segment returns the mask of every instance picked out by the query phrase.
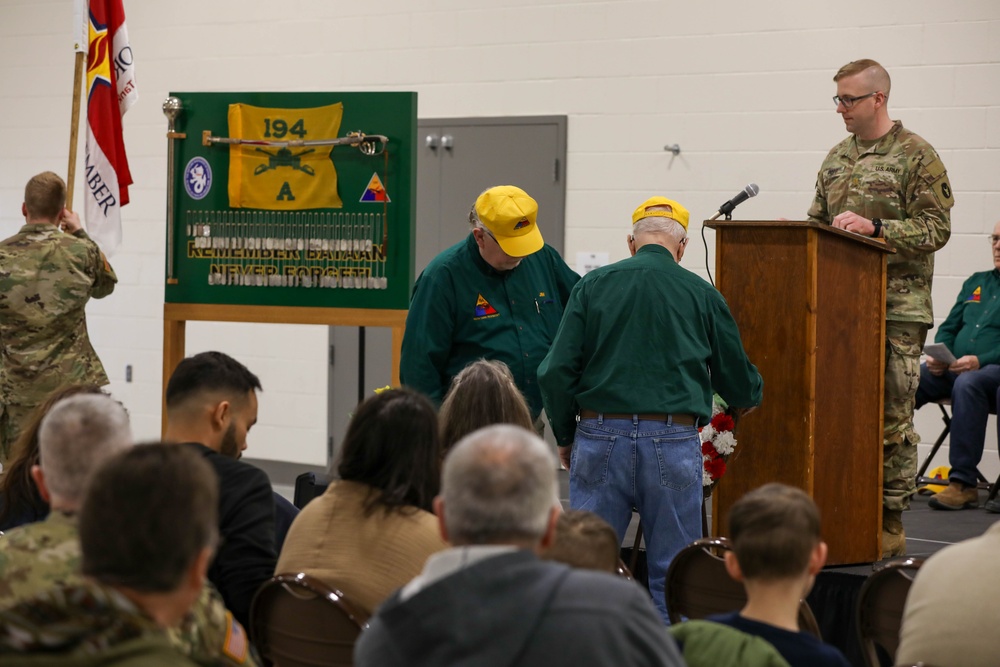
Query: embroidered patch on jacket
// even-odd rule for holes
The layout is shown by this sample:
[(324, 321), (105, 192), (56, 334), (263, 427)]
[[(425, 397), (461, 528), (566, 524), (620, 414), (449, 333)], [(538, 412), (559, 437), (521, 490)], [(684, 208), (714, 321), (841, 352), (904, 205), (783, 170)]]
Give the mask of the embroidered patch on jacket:
[(475, 308), (475, 314), (474, 319), (480, 319), (499, 316), (499, 314), (487, 300), (480, 294), (478, 294), (477, 302)]
[(976, 288), (973, 292), (966, 300), (968, 302), (976, 302), (976, 303), (980, 302), (981, 292), (981, 286)]
[(222, 649), (224, 654), (236, 662), (240, 664), (246, 661), (248, 653), (248, 639), (245, 631), (239, 622), (234, 619), (231, 612), (226, 612), (226, 633), (224, 643)]

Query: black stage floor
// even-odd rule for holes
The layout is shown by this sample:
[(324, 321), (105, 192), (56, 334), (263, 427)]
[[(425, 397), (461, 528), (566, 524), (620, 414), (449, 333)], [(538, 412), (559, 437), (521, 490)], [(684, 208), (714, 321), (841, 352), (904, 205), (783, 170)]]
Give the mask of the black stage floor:
[[(857, 637), (855, 617), (858, 594), (866, 578), (886, 561), (845, 566), (826, 567), (818, 576), (808, 600), (819, 623), (825, 641), (841, 649), (853, 666), (865, 667)], [(982, 509), (954, 511), (940, 511), (929, 508), (927, 495), (917, 494), (911, 501), (911, 508), (903, 514), (903, 520), (907, 538), (907, 557), (927, 558), (947, 546), (982, 534), (994, 523), (1000, 520), (1000, 514), (989, 513)], [(628, 563), (638, 522), (635, 516), (623, 542), (623, 556)], [(568, 507), (568, 473), (560, 470), (560, 491), (564, 506)], [(644, 553), (640, 550), (635, 573), (637, 579), (645, 580), (646, 568)], [(985, 503), (987, 491), (980, 490), (980, 504)]]

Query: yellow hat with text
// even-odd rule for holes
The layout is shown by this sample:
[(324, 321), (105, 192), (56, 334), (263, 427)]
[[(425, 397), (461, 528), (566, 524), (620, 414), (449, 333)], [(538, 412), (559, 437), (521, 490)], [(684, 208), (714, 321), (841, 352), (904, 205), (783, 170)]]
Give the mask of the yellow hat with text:
[(663, 217), (676, 221), (686, 230), (688, 229), (689, 217), (689, 213), (687, 209), (677, 202), (661, 196), (655, 196), (648, 199), (633, 212), (632, 219), (633, 225), (642, 219), (650, 217)]
[(515, 186), (505, 185), (492, 187), (481, 194), (475, 202), (475, 210), (479, 219), (494, 237), (502, 250), (511, 257), (523, 257), (533, 254), (543, 247), (544, 241), (536, 223), (538, 206), (536, 201), (521, 189)]

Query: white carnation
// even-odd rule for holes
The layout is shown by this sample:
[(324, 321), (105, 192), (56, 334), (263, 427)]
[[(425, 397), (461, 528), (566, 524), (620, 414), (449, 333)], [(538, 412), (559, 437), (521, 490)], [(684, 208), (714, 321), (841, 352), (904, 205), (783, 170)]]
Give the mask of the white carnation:
[(703, 469), (703, 486), (711, 486), (713, 482), (710, 475), (707, 470)]
[(732, 432), (727, 431), (718, 434), (714, 440), (713, 444), (717, 451), (724, 456), (730, 455), (733, 451), (737, 443), (735, 438)]
[(701, 440), (703, 442), (708, 442), (712, 440), (716, 434), (716, 430), (714, 428), (711, 424), (707, 424), (702, 430), (700, 434)]
[(723, 412), (723, 408), (717, 403), (713, 402), (712, 413), (713, 418), (714, 416)]

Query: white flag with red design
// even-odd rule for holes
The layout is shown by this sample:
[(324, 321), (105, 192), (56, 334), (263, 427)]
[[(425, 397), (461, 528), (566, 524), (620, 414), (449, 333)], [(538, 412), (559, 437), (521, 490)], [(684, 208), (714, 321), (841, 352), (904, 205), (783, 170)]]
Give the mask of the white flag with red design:
[(129, 203), (128, 186), (132, 184), (122, 133), (122, 117), (137, 99), (132, 52), (129, 43), (122, 0), (90, 0), (87, 18), (88, 30), (87, 98), (87, 134), (84, 178), (85, 212), (88, 233), (106, 253), (112, 253), (122, 241), (121, 207)]

